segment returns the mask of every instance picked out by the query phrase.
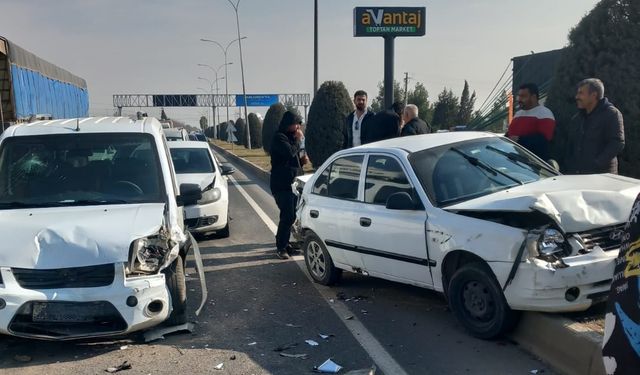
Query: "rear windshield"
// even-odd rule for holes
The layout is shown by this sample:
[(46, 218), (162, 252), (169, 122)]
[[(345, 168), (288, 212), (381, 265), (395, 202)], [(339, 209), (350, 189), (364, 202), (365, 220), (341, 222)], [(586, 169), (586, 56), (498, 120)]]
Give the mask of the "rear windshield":
[(202, 173), (214, 173), (215, 169), (214, 164), (211, 159), (209, 151), (205, 149), (197, 148), (174, 148), (170, 150), (175, 170), (177, 174)]
[(162, 174), (153, 137), (147, 134), (94, 134), (78, 134), (14, 137), (5, 140), (0, 149), (0, 209), (34, 207), (140, 203), (163, 202), (165, 194), (162, 179)]

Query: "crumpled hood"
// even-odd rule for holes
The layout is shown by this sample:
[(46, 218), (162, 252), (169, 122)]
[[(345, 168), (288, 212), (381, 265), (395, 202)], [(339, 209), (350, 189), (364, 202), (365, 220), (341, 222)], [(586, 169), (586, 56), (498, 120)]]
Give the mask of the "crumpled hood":
[(215, 175), (208, 173), (201, 174), (197, 173), (192, 174), (178, 174), (177, 177), (178, 185), (185, 184), (198, 184), (203, 191), (208, 186), (214, 181)]
[(37, 269), (48, 269), (86, 266), (127, 261), (131, 242), (136, 239), (157, 233), (163, 224), (164, 203), (100, 206), (40, 208), (34, 209), (6, 210), (0, 211), (0, 226), (4, 235), (0, 245), (0, 266), (9, 267)]
[(600, 175), (566, 175), (550, 178), (498, 192), (447, 207), (447, 211), (491, 211), (514, 212), (528, 212), (536, 210), (548, 215), (565, 231), (569, 233), (586, 231), (595, 228), (623, 223), (627, 221), (634, 201), (640, 190), (640, 180), (609, 174)]

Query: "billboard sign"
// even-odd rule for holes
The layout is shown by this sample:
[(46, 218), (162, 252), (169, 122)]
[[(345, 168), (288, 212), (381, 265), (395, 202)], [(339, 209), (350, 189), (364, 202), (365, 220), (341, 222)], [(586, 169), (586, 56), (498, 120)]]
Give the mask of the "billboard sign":
[(356, 7), (354, 10), (354, 37), (391, 36), (424, 36), (426, 32), (426, 7)]
[[(246, 94), (246, 105), (256, 107), (267, 107), (272, 105), (278, 102), (278, 94)], [(244, 106), (245, 104), (243, 95), (236, 95), (236, 106)]]

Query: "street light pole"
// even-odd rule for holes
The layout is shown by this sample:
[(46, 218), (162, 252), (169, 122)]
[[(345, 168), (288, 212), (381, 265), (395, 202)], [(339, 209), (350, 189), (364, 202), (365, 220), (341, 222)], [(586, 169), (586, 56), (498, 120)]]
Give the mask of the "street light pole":
[(318, 88), (318, 31), (318, 0), (314, 0), (314, 85), (313, 92), (315, 98)]
[[(221, 65), (216, 69), (211, 66), (207, 64), (196, 64), (202, 67), (206, 67), (211, 70), (214, 74), (215, 78), (216, 94), (216, 98), (219, 93), (219, 88), (218, 81), (224, 79), (228, 79), (225, 77), (218, 77), (219, 70), (223, 67), (234, 63), (230, 62), (225, 64)], [(213, 95), (213, 89), (212, 92), (212, 106), (214, 111), (214, 115), (213, 121), (216, 121), (215, 117), (217, 112), (218, 119), (217, 117), (217, 123), (212, 125), (216, 128), (215, 132), (217, 135), (217, 127), (220, 122), (220, 117), (219, 112), (215, 103), (215, 98)]]
[(240, 1), (241, 0), (237, 0), (236, 5), (230, 0), (228, 0), (232, 6), (236, 14), (237, 32), (239, 43), (239, 47), (241, 67), (241, 72), (243, 93), (244, 109), (247, 139), (248, 143), (248, 148), (251, 149), (251, 137), (249, 124), (248, 119), (248, 113), (246, 95), (246, 90), (243, 63), (242, 44), (240, 34), (239, 20), (238, 9)]
[[(227, 67), (233, 63), (227, 63), (227, 53), (228, 49), (233, 43), (242, 39), (246, 39), (246, 37), (241, 38), (232, 40), (227, 46), (226, 48), (216, 41), (208, 39), (201, 38), (200, 41), (213, 43), (221, 48), (224, 55), (225, 67), (225, 76), (228, 77), (228, 72)], [(225, 100), (226, 110), (227, 122), (230, 120), (229, 107), (228, 78), (225, 81)]]
[[(197, 89), (202, 91), (206, 93), (211, 95), (213, 94), (211, 89), (208, 91), (200, 87), (197, 87)], [(212, 122), (210, 121), (215, 121), (215, 115), (213, 112), (212, 115), (209, 119), (210, 123)], [(216, 138), (215, 135), (214, 133), (214, 138)], [(208, 114), (208, 109), (207, 112)], [(215, 126), (214, 129), (215, 131)], [(212, 118), (213, 116), (213, 120)]]
[[(213, 103), (213, 82), (210, 80), (206, 78), (200, 77), (197, 79), (204, 80), (209, 83), (210, 88), (210, 92), (209, 90)], [(211, 121), (214, 121), (215, 119), (215, 105), (216, 104), (212, 103), (212, 117)], [(215, 131), (215, 126), (214, 129)]]

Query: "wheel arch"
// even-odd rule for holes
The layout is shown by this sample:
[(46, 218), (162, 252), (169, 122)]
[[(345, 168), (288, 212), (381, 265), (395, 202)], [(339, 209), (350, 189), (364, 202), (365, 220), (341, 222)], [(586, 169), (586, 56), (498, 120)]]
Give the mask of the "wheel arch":
[(441, 264), (441, 271), (444, 297), (448, 296), (449, 282), (456, 271), (465, 265), (472, 263), (478, 263), (484, 266), (491, 276), (496, 277), (493, 271), (485, 259), (467, 250), (458, 249), (447, 253)]

